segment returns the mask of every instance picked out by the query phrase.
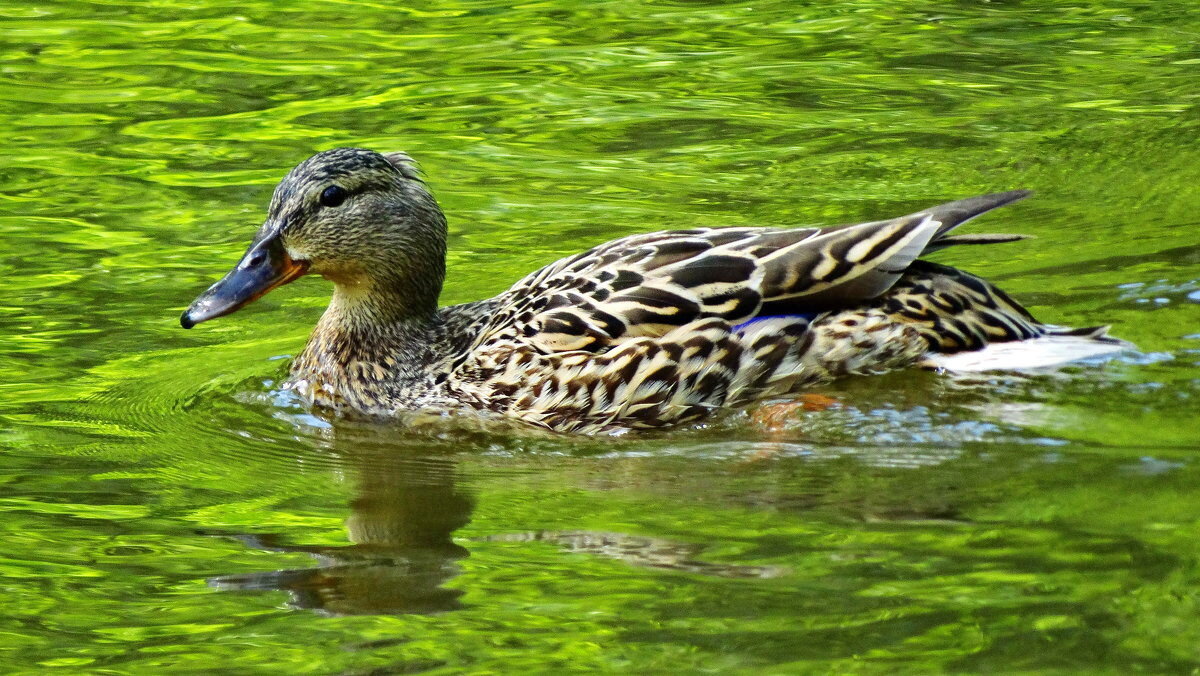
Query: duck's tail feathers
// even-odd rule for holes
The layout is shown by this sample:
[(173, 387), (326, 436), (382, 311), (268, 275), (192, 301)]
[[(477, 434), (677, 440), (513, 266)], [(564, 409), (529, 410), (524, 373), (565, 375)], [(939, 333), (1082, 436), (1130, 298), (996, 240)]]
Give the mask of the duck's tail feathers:
[(818, 231), (806, 231), (803, 239), (786, 246), (777, 248), (764, 257), (761, 292), (771, 313), (780, 314), (771, 304), (789, 303), (808, 308), (844, 307), (858, 301), (872, 299), (888, 291), (919, 257), (928, 252), (954, 244), (977, 244), (1020, 239), (1018, 235), (981, 235), (947, 236), (950, 231), (977, 216), (1028, 196), (1030, 191), (1017, 190), (949, 202), (898, 218)]
[(930, 242), (923, 251), (923, 255), (952, 246), (961, 245), (977, 245), (1014, 242), (1034, 238), (1030, 235), (1014, 234), (968, 234), (966, 235), (944, 235)]
[(1062, 336), (1072, 336), (1132, 348), (1133, 344), (1121, 339), (1108, 335), (1111, 325), (1104, 325), (1089, 327), (1075, 328), (1052, 325), (1043, 325), (1049, 335)]
[(955, 372), (971, 372), (1051, 368), (1074, 362), (1103, 357), (1110, 357), (1124, 351), (1134, 349), (1131, 343), (1108, 335), (1108, 326), (1077, 328), (1045, 326), (1046, 334), (1030, 339), (1006, 342), (990, 343), (981, 349), (950, 354), (928, 354), (923, 362), (923, 366)]
[(984, 213), (1020, 200), (1032, 195), (1032, 191), (1026, 190), (1013, 190), (1004, 192), (984, 195), (953, 201), (929, 208), (920, 213), (928, 215), (942, 224), (934, 235), (934, 241), (964, 223)]
[(929, 253), (952, 245), (967, 244), (986, 244), (1016, 241), (1026, 237), (1021, 235), (995, 234), (950, 235), (949, 233), (964, 223), (984, 213), (1026, 198), (1033, 193), (1028, 190), (1014, 190), (1005, 192), (989, 194), (955, 201), (936, 206), (921, 212), (940, 224), (922, 253)]

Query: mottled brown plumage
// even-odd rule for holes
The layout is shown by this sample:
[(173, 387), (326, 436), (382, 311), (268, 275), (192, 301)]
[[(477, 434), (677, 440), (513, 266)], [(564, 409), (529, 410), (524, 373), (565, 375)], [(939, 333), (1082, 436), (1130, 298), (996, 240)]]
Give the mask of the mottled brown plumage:
[(659, 232), (617, 239), (535, 271), (493, 299), (437, 309), (444, 273), (446, 222), (407, 155), (337, 148), (316, 155), (295, 168), (277, 187), (267, 220), (237, 268), (202, 295), (182, 317), (185, 327), (232, 311), (308, 271), (334, 281), (334, 297), (301, 355), (293, 363), (291, 384), (318, 407), (383, 416), (418, 409), (485, 411), (557, 431), (586, 432), (658, 427), (699, 419), (715, 410), (779, 396), (842, 376), (877, 373), (995, 344), (1051, 338), (1070, 341), (1068, 356), (1120, 348), (1101, 328), (1074, 330), (1040, 324), (1012, 299), (983, 280), (955, 269), (917, 260), (919, 255), (955, 244), (983, 244), (1021, 239), (1012, 235), (949, 235), (950, 231), (972, 217), (1026, 196), (1018, 191), (965, 199), (894, 219), (837, 228), (727, 228)]

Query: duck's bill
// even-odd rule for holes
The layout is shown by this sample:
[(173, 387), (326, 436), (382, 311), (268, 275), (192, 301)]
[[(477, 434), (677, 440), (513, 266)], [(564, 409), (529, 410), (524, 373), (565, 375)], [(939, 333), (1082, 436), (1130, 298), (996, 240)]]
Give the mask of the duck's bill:
[(308, 266), (307, 262), (291, 260), (278, 238), (270, 238), (252, 246), (235, 268), (199, 296), (180, 317), (181, 327), (188, 329), (201, 322), (229, 314), (252, 302), (273, 289), (283, 285), (305, 274)]

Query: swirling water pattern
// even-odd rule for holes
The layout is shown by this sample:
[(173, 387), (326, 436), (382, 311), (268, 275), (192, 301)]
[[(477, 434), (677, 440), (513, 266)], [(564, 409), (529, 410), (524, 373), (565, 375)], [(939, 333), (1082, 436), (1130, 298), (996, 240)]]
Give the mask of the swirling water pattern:
[[(0, 614), (0, 649), (15, 672), (120, 673), (199, 671), (307, 673), (661, 671), (803, 672), (1192, 670), (1200, 661), (1197, 530), (1200, 375), (1200, 245), (1196, 169), (1200, 164), (1200, 19), (1185, 1), (842, 3), (431, 0), (412, 4), (201, 0), (0, 2), (0, 242), (0, 478), (6, 611)], [(988, 218), (988, 229), (1036, 235), (1033, 242), (948, 252), (938, 258), (991, 278), (1050, 322), (1111, 325), (1140, 349), (1113, 361), (1042, 373), (959, 378), (912, 372), (837, 384), (820, 392), (840, 402), (828, 410), (736, 413), (699, 428), (615, 440), (548, 437), (416, 419), (388, 427), (333, 422), (307, 412), (276, 386), (329, 293), (318, 279), (292, 284), (236, 315), (184, 334), (177, 313), (242, 251), (279, 176), (313, 151), (339, 145), (406, 150), (419, 159), (452, 224), (446, 304), (492, 295), (534, 267), (617, 235), (691, 225), (828, 224), (889, 216), (974, 193), (1025, 186), (1038, 196)]]

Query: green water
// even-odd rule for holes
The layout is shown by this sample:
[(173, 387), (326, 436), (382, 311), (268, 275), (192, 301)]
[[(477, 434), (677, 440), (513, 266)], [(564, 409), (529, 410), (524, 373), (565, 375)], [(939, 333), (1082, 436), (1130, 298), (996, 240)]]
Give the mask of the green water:
[[(0, 479), (0, 664), (6, 673), (509, 673), (566, 671), (802, 673), (959, 672), (1194, 672), (1200, 664), (1200, 124), (1200, 15), (1188, 0), (1089, 2), (565, 2), (436, 1), (411, 4), (202, 0), (0, 3)], [(940, 201), (1020, 186), (1039, 193), (974, 228), (1037, 235), (1033, 242), (944, 252), (936, 259), (990, 277), (1048, 322), (1106, 324), (1140, 349), (1111, 361), (1045, 373), (953, 378), (912, 371), (822, 389), (842, 406), (765, 421), (735, 414), (704, 428), (616, 440), (507, 435), (430, 424), (409, 429), (335, 424), (308, 414), (276, 386), (328, 298), (322, 279), (301, 280), (237, 314), (184, 333), (176, 319), (188, 302), (235, 261), (262, 217), (274, 182), (313, 151), (341, 145), (407, 150), (421, 161), (452, 226), (446, 304), (490, 296), (537, 266), (617, 235), (691, 225), (830, 224), (898, 215)]]

